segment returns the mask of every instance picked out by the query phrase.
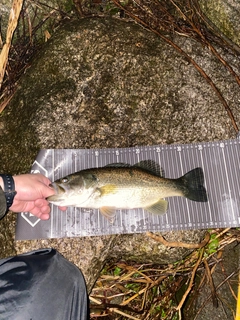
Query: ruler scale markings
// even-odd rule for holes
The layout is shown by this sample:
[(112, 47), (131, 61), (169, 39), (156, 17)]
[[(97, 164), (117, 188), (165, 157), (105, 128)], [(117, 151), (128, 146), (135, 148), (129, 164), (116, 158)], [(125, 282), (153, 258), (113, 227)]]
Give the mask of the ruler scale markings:
[[(235, 195), (235, 199), (237, 199), (237, 195), (239, 195), (240, 193), (240, 188), (239, 190), (240, 185), (239, 180), (239, 169), (240, 165), (239, 158), (239, 144), (235, 144), (234, 146), (233, 144), (233, 167), (232, 165), (231, 169), (234, 169), (232, 173), (232, 177), (234, 182), (235, 180), (233, 191), (234, 189)], [(229, 163), (230, 161), (230, 154), (229, 156)]]
[[(199, 145), (195, 145), (195, 148), (193, 150), (193, 156), (194, 154), (193, 158), (196, 159), (197, 163), (196, 162), (195, 167), (201, 166), (202, 168), (202, 165), (199, 165), (200, 160), (198, 159), (201, 159), (200, 154), (201, 151), (202, 149), (201, 148), (203, 147), (198, 144)], [(199, 228), (201, 227), (202, 219), (202, 211), (200, 210), (195, 210), (194, 216), (196, 216), (196, 224)]]
[[(59, 213), (60, 212), (56, 212), (54, 219), (53, 235), (55, 238), (55, 234), (60, 230), (58, 225), (59, 221), (58, 217)], [(65, 168), (60, 166), (59, 165), (59, 170), (57, 171), (58, 175), (57, 178), (60, 178), (61, 176), (65, 176)], [(62, 155), (62, 150), (59, 154), (55, 154), (55, 162), (57, 161), (57, 163), (55, 165), (56, 168), (58, 163), (60, 163)], [(66, 167), (70, 166), (67, 163)]]
[[(162, 163), (161, 157), (162, 153), (161, 148), (157, 146), (155, 149), (156, 151), (155, 150), (155, 155), (157, 155), (157, 162), (159, 165), (161, 170), (163, 170), (164, 174), (165, 177), (165, 172), (164, 167)], [(160, 217), (160, 218), (162, 222), (160, 222), (160, 225), (165, 225), (168, 229), (170, 225), (169, 216), (167, 212), (165, 215)]]
[(97, 149), (95, 152), (95, 163), (96, 161), (95, 167), (98, 168), (99, 166), (98, 161), (98, 157), (99, 153)]
[[(204, 174), (207, 172), (207, 168), (205, 166), (204, 159), (205, 159), (211, 156), (209, 154), (209, 149), (207, 146), (203, 147), (201, 146), (203, 145), (199, 145), (196, 151), (197, 152), (198, 160), (200, 164), (199, 166), (202, 167)], [(204, 219), (204, 214), (205, 210), (201, 205), (199, 209), (199, 210), (201, 217), (201, 223), (203, 223)], [(213, 223), (213, 219), (210, 207), (208, 202), (209, 211), (210, 223), (210, 225), (212, 221)], [(205, 180), (204, 182), (206, 190), (208, 190), (208, 188), (206, 179), (203, 180)], [(204, 153), (205, 157), (203, 155)], [(200, 161), (199, 159), (200, 157)]]
[[(228, 189), (230, 192), (229, 188), (229, 184), (227, 175), (225, 174), (226, 172), (226, 168), (224, 154), (222, 148), (224, 147), (222, 143), (220, 143), (218, 147), (219, 157), (220, 158), (223, 160), (223, 166), (221, 166), (221, 177), (223, 178), (225, 175), (226, 177), (227, 186), (226, 185), (222, 179), (221, 180), (222, 187), (220, 188), (223, 189), (223, 192), (221, 196), (221, 205), (222, 203), (223, 197), (226, 199), (228, 195), (226, 188), (228, 186)], [(223, 224), (224, 223), (225, 225), (226, 221), (226, 213), (221, 210)], [(225, 168), (225, 173), (224, 171)], [(222, 207), (221, 208), (222, 210)]]
[[(129, 152), (126, 147), (125, 149), (124, 147), (124, 152), (123, 157), (124, 161), (122, 162), (129, 164), (131, 164), (130, 160), (129, 162), (129, 157), (128, 156)], [(135, 159), (132, 160), (135, 161)]]
[[(182, 197), (180, 199), (180, 197), (178, 198), (179, 204), (179, 210), (178, 208), (179, 213), (181, 212), (185, 213), (183, 215), (183, 219), (181, 229), (183, 229), (186, 224), (187, 220), (190, 219), (189, 212), (188, 202), (186, 198)], [(185, 147), (180, 145), (179, 148), (179, 152), (178, 152), (180, 160), (181, 166), (181, 172), (178, 176), (182, 176), (187, 172), (186, 167), (184, 156), (185, 152), (184, 152)], [(177, 176), (177, 174), (175, 175)]]
[[(183, 175), (182, 173), (184, 169), (183, 168), (181, 156), (181, 152), (182, 150), (181, 146), (178, 145), (174, 148), (169, 147), (172, 153), (171, 159), (175, 159), (175, 164), (172, 160), (172, 164), (171, 165), (173, 169), (172, 178), (177, 178)], [(178, 225), (179, 225), (181, 229), (185, 222), (185, 217), (186, 211), (184, 205), (182, 208), (180, 198), (176, 197), (172, 198), (172, 201), (176, 203), (176, 207), (175, 211), (176, 221), (178, 221)], [(172, 226), (173, 228), (174, 223), (173, 221)]]
[[(202, 148), (199, 147), (196, 151), (198, 155), (198, 158), (200, 158), (199, 163), (200, 161), (200, 167), (202, 167), (204, 173), (204, 177), (205, 175), (208, 169), (209, 168), (205, 166), (205, 160), (204, 162), (205, 157), (208, 158), (210, 158), (209, 149), (209, 145), (207, 145)], [(208, 201), (203, 208), (203, 206), (199, 206), (199, 210), (201, 214), (201, 224), (203, 227), (204, 217), (205, 213), (206, 215), (206, 206), (208, 206), (208, 210), (209, 214), (210, 225), (214, 224), (213, 223), (214, 218), (213, 218), (210, 206)], [(206, 190), (210, 190), (208, 186), (208, 182), (207, 179), (204, 179), (204, 185), (206, 189)]]
[[(156, 164), (160, 164), (159, 163), (156, 158), (156, 153), (154, 149), (154, 147), (147, 146), (145, 149), (145, 155), (146, 153), (145, 160), (152, 159)], [(157, 224), (159, 221), (159, 216), (157, 215), (152, 215), (147, 212), (148, 216), (147, 215), (148, 221), (148, 229), (151, 230), (153, 229), (153, 225)], [(147, 156), (149, 153), (149, 157)], [(159, 175), (159, 172), (158, 173)]]
[[(148, 229), (157, 230), (173, 230), (186, 229), (194, 227), (199, 228), (218, 227), (239, 226), (240, 222), (239, 206), (240, 206), (239, 152), (240, 142), (238, 138), (233, 140), (196, 144), (178, 145), (140, 146), (133, 148), (103, 149), (73, 150), (41, 150), (41, 157), (37, 158), (38, 165), (47, 170), (50, 180), (55, 180), (66, 175), (86, 168), (103, 166), (109, 163), (121, 161), (132, 164), (145, 159), (154, 159), (166, 172), (166, 178), (176, 178), (198, 166), (203, 168), (205, 176), (205, 186), (209, 194), (209, 202), (200, 204), (186, 200), (180, 197), (169, 198), (169, 208), (167, 214), (160, 216), (151, 214), (141, 209), (135, 209), (131, 211), (120, 210), (115, 224), (111, 227), (108, 221), (99, 214), (99, 210), (76, 208), (69, 208), (66, 213), (59, 211), (57, 207), (51, 205), (52, 209), (52, 217), (49, 221), (39, 222), (38, 226), (42, 225), (35, 233), (31, 233), (31, 238), (74, 236), (81, 235), (97, 235), (104, 234), (142, 232)], [(20, 225), (22, 217), (20, 215), (17, 227), (23, 232), (17, 232), (18, 239), (28, 239), (28, 231)], [(202, 150), (198, 150), (198, 146), (202, 146)], [(33, 168), (37, 168), (36, 163)], [(41, 235), (41, 227), (43, 230)]]
[[(168, 150), (169, 152), (167, 153), (168, 157), (167, 165), (169, 165), (169, 169), (171, 170), (171, 174), (169, 171), (168, 176), (171, 178), (177, 178), (181, 176), (180, 163), (179, 158), (179, 154), (180, 150), (178, 145), (176, 146), (168, 146)], [(170, 210), (171, 212), (171, 207), (173, 203), (175, 209), (171, 215), (171, 220), (170, 224), (172, 230), (175, 223), (176, 224), (177, 224), (181, 230), (184, 220), (184, 216), (185, 212), (184, 207), (181, 211), (180, 209), (179, 198), (177, 197), (173, 197), (175, 198), (169, 198), (170, 205), (169, 206), (169, 212)], [(170, 217), (170, 212), (168, 213)]]
[[(182, 153), (182, 148), (184, 148), (180, 145), (177, 145), (176, 151), (177, 149), (178, 158), (180, 165), (180, 172), (179, 176), (183, 176), (184, 172), (183, 164)], [(186, 203), (186, 209), (185, 211), (183, 207), (181, 211), (180, 208), (181, 199), (179, 202), (179, 206), (178, 211), (181, 212), (182, 212), (181, 218), (181, 224), (180, 226), (182, 230), (184, 223), (185, 225), (186, 219), (186, 215), (189, 216), (188, 213), (188, 208)], [(174, 170), (174, 176), (176, 177), (178, 176), (177, 171), (177, 167), (176, 165), (176, 170)]]
[[(234, 185), (233, 192), (234, 190), (235, 199), (237, 199), (237, 194), (239, 194), (239, 185), (238, 181), (239, 173), (239, 162), (237, 167), (237, 163), (238, 157), (236, 154), (237, 147), (236, 145), (232, 145), (232, 148), (233, 160), (231, 168), (232, 172), (232, 180)], [(229, 159), (229, 164), (230, 162), (230, 152), (228, 155)], [(238, 166), (238, 171), (237, 169)]]
[[(171, 176), (171, 169), (172, 171), (170, 159), (172, 159), (172, 155), (165, 151), (167, 150), (168, 148), (167, 146), (165, 150), (163, 148), (161, 149), (161, 153), (163, 165), (163, 169), (165, 173), (165, 177), (168, 178), (172, 177)], [(171, 200), (169, 198), (165, 199), (169, 202), (168, 209), (166, 214), (166, 218), (169, 223), (169, 227), (172, 228), (173, 220), (175, 220), (175, 215), (176, 209), (171, 212), (170, 210), (172, 207), (173, 209)], [(165, 228), (167, 227), (165, 223)], [(165, 221), (166, 223), (166, 220)]]
[[(228, 220), (230, 220), (233, 222), (235, 219), (235, 206), (234, 208), (235, 200), (235, 194), (234, 190), (233, 185), (234, 180), (232, 175), (232, 171), (227, 168), (227, 174), (229, 183), (230, 199), (229, 199), (231, 206), (232, 212), (228, 213), (230, 212), (226, 213), (228, 214)], [(229, 156), (229, 149), (231, 146), (230, 144), (229, 147), (226, 144), (224, 150), (225, 162), (228, 163), (229, 163), (228, 158), (229, 160), (228, 154)]]
[(225, 186), (226, 190), (225, 195), (222, 202), (222, 210), (224, 218), (224, 220), (225, 226), (229, 218), (229, 214), (233, 213), (233, 208), (231, 198), (232, 200), (232, 195), (230, 183), (227, 169), (226, 164), (225, 154), (225, 150), (221, 148), (220, 152), (222, 153), (223, 163), (223, 172), (225, 173), (225, 177), (227, 178), (223, 179), (226, 181), (226, 185)]
[[(81, 219), (77, 219), (77, 214), (76, 210), (77, 212), (76, 208), (73, 208), (73, 215), (74, 219), (72, 222), (69, 218), (69, 224), (73, 223), (74, 221), (74, 234), (78, 234), (77, 226), (78, 228), (79, 226), (79, 230), (86, 229), (85, 221), (82, 223), (84, 224), (82, 227)], [(69, 226), (72, 227), (72, 225)], [(85, 220), (84, 218), (83, 220)]]
[[(81, 224), (81, 220), (77, 218), (76, 208), (74, 208), (71, 213), (74, 220), (74, 233), (77, 234), (77, 226), (79, 226), (80, 231), (82, 228)], [(74, 152), (74, 168), (75, 172), (78, 171), (78, 165), (80, 161), (80, 156), (81, 156), (80, 151), (78, 153), (77, 150)], [(70, 231), (72, 227), (71, 222), (72, 224), (72, 219), (68, 219), (68, 223), (70, 226)], [(82, 158), (84, 162), (85, 157), (86, 156), (81, 157)]]
[[(54, 217), (56, 214), (57, 213), (53, 212), (53, 206), (51, 203), (52, 218), (51, 216), (50, 223), (50, 237), (53, 238), (53, 225)], [(52, 153), (52, 168), (55, 168), (55, 150), (53, 150)], [(54, 173), (55, 173), (53, 170), (53, 174), (50, 178), (51, 181), (54, 181), (55, 179)]]
[[(62, 212), (62, 214), (60, 214), (61, 223), (60, 227), (62, 231), (66, 234), (68, 234), (68, 229), (70, 232), (72, 228), (70, 223), (69, 222), (73, 217), (73, 211), (71, 207), (70, 209), (70, 214), (67, 214), (67, 212)], [(76, 158), (73, 151), (71, 149), (71, 152), (66, 152), (68, 151), (64, 149), (64, 159), (66, 159), (67, 158), (71, 165), (71, 173), (76, 171), (75, 162), (75, 158)], [(66, 171), (66, 175), (68, 174)]]
[(219, 142), (215, 144), (216, 156), (216, 161), (218, 161), (218, 166), (216, 166), (217, 171), (216, 172), (217, 182), (214, 176), (212, 182), (215, 186), (216, 187), (215, 198), (218, 205), (218, 212), (217, 210), (219, 222), (224, 228), (224, 216), (222, 213), (221, 206), (219, 211), (219, 204), (221, 204), (222, 198), (222, 191), (224, 195), (225, 193), (225, 185), (222, 180), (223, 176), (223, 170), (222, 166), (221, 161), (222, 160), (219, 146)]
[[(184, 205), (183, 204), (182, 198), (178, 197), (173, 197), (175, 198), (170, 198), (170, 201), (174, 202), (176, 205), (175, 213), (175, 217), (176, 217), (171, 226), (171, 228), (174, 228), (175, 221), (177, 221), (177, 223), (180, 229), (182, 229), (185, 222), (186, 209)], [(177, 145), (176, 148), (172, 148), (170, 145), (170, 147), (172, 154), (172, 159), (175, 159), (175, 164), (173, 160), (172, 165), (173, 171), (172, 175), (172, 178), (177, 178), (183, 175), (182, 172), (183, 172), (183, 168), (181, 154), (181, 150), (182, 152), (181, 146)]]
[[(209, 190), (208, 194), (209, 194), (208, 198), (210, 199), (215, 198), (215, 205), (214, 207), (212, 206), (210, 201), (208, 201), (207, 206), (208, 206), (209, 214), (211, 218), (211, 220), (215, 226), (216, 227), (220, 227), (219, 222), (217, 215), (216, 200), (217, 202), (217, 185), (215, 177), (216, 177), (215, 170), (215, 162), (217, 158), (216, 155), (216, 150), (217, 150), (215, 145), (211, 145), (211, 149), (209, 143), (208, 152), (208, 159), (207, 166), (206, 170), (208, 170), (208, 174), (205, 185), (206, 185), (206, 189)], [(209, 177), (212, 177), (210, 181)], [(210, 182), (211, 180), (211, 185), (210, 186)]]
[[(191, 214), (191, 216), (187, 224), (189, 228), (193, 228), (193, 227), (195, 223), (196, 212), (199, 211), (195, 209), (195, 203), (193, 201), (189, 201), (188, 207), (189, 205), (189, 211)], [(192, 145), (192, 143), (189, 147), (188, 152), (188, 162), (190, 162), (189, 169), (191, 169), (197, 167), (192, 160), (194, 158), (190, 156), (193, 154), (194, 156), (194, 149)]]
[[(219, 178), (217, 174), (218, 170), (217, 165), (217, 150), (215, 146), (216, 145), (212, 145), (212, 149), (210, 153), (209, 151), (208, 158), (209, 158), (208, 165), (208, 174), (205, 185), (206, 185), (207, 190), (209, 190), (209, 198), (210, 200), (215, 198), (216, 200), (214, 201), (217, 201), (217, 197), (216, 199), (217, 193), (217, 187), (219, 184), (218, 180)], [(218, 220), (216, 216), (216, 207), (213, 213), (212, 220), (212, 221), (216, 221), (217, 224)], [(210, 184), (208, 186), (208, 180), (211, 181), (211, 187)], [(210, 192), (211, 189), (211, 194)]]
[(218, 204), (220, 203), (221, 199), (221, 191), (220, 187), (222, 187), (221, 176), (222, 178), (222, 167), (220, 163), (219, 152), (218, 144), (217, 143), (214, 145), (215, 157), (215, 170), (211, 180), (211, 187), (213, 186), (212, 191), (213, 189), (212, 193), (215, 199), (217, 207), (215, 210), (216, 217), (216, 221), (218, 222), (220, 226), (223, 226), (223, 218), (220, 211), (219, 212)]
[[(193, 156), (191, 158), (196, 160), (198, 162), (196, 163), (195, 164), (193, 160), (193, 163), (191, 164), (191, 168), (194, 168), (199, 166), (199, 154), (197, 146), (195, 146), (191, 145), (191, 152)], [(201, 212), (200, 210), (196, 210), (195, 205), (192, 210), (193, 215), (192, 220), (193, 225), (200, 225), (201, 221), (201, 216), (202, 218)], [(193, 207), (193, 204), (192, 205)]]
[[(168, 178), (169, 178), (169, 176), (170, 164), (168, 168), (166, 165), (166, 163), (167, 161), (169, 165), (169, 154), (164, 152), (165, 151), (161, 150), (161, 154), (162, 158), (161, 156), (162, 161), (161, 162), (163, 165), (163, 169), (165, 173), (165, 177)], [(169, 202), (167, 213), (166, 213), (169, 225), (171, 226), (173, 222), (173, 220), (174, 210), (172, 214), (169, 213), (169, 209), (171, 204)]]
[[(234, 163), (235, 167), (235, 177), (238, 178), (237, 181), (236, 185), (238, 186), (238, 191), (236, 191), (236, 194), (240, 195), (239, 185), (239, 181), (240, 179), (239, 174), (240, 170), (239, 172), (240, 167), (239, 156), (237, 152), (240, 148), (239, 147), (239, 139), (237, 139), (235, 151)], [(239, 199), (237, 204), (238, 208), (238, 218), (237, 222), (240, 226), (240, 220), (239, 203)], [(237, 195), (236, 198), (237, 200)]]
[[(184, 172), (183, 174), (187, 173), (191, 168), (189, 165), (189, 152), (188, 148), (185, 148), (185, 152), (182, 153), (183, 161), (184, 165), (185, 164), (184, 168)], [(184, 199), (187, 209), (187, 219), (185, 219), (185, 226), (189, 225), (188, 224), (187, 221), (192, 221), (192, 218), (190, 214), (189, 205), (190, 201), (186, 199)]]
[[(236, 166), (235, 162), (236, 158), (239, 159), (237, 158), (239, 157), (234, 157), (234, 153), (235, 147), (232, 143), (227, 150), (226, 155), (227, 159), (227, 163), (230, 163), (230, 153), (229, 149), (231, 148), (232, 153), (231, 153), (233, 156), (233, 163), (229, 171), (230, 180), (229, 178), (229, 180), (231, 184), (231, 192), (233, 196), (230, 201), (231, 201), (232, 206), (233, 210), (232, 215), (232, 220), (236, 225), (237, 221), (237, 217), (239, 213), (239, 211), (237, 201), (237, 194), (239, 194), (239, 175), (236, 171)], [(235, 175), (234, 173), (235, 171)]]

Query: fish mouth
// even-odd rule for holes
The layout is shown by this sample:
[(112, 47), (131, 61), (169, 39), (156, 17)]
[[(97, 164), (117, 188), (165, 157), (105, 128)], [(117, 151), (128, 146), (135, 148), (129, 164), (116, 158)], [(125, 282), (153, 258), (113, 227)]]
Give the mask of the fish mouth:
[(50, 187), (54, 190), (56, 195), (65, 193), (66, 192), (65, 188), (58, 184), (54, 182), (50, 184), (49, 187)]
[(57, 184), (57, 183), (54, 182), (49, 185), (50, 189), (51, 187), (55, 192), (56, 193), (46, 198), (49, 202), (58, 202), (62, 200), (64, 200), (64, 195), (66, 191), (62, 186)]

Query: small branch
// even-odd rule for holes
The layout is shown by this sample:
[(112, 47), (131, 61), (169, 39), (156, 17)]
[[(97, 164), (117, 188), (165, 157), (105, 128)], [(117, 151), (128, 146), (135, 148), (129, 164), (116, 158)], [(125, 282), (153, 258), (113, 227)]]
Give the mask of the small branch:
[(151, 232), (147, 232), (146, 235), (151, 238), (159, 242), (168, 247), (182, 247), (190, 249), (195, 249), (204, 247), (209, 241), (210, 239), (210, 235), (207, 231), (203, 241), (197, 244), (188, 243), (180, 242), (169, 242), (164, 239), (163, 236), (159, 235), (156, 235)]
[(211, 290), (213, 303), (213, 305), (216, 309), (218, 306), (218, 302), (217, 298), (216, 291), (213, 280), (211, 272), (207, 261), (205, 260), (207, 259), (203, 259), (203, 260), (205, 267), (206, 272), (209, 282)]
[(181, 309), (188, 295), (192, 288), (194, 280), (196, 273), (197, 270), (199, 266), (202, 261), (202, 257), (204, 252), (203, 248), (200, 253), (199, 257), (196, 263), (194, 268), (193, 269), (192, 274), (188, 287), (181, 300), (176, 309), (176, 311), (179, 311), (179, 315), (181, 310)]

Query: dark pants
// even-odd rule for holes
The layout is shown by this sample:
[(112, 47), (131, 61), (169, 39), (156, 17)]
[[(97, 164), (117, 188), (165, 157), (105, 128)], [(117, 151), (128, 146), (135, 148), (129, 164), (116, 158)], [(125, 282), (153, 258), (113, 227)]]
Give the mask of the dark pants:
[(68, 261), (54, 249), (43, 249), (21, 255), (0, 260), (0, 319), (9, 320), (67, 320), (88, 319), (88, 300), (85, 282), (82, 274), (77, 267)]

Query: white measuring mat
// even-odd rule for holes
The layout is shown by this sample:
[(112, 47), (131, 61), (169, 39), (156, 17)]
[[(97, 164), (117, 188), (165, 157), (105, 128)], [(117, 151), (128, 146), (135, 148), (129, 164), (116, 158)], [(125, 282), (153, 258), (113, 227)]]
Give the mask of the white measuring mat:
[(167, 199), (169, 203), (167, 212), (163, 215), (154, 215), (142, 209), (118, 210), (113, 224), (103, 217), (97, 209), (92, 209), (68, 207), (66, 212), (61, 211), (55, 206), (51, 205), (51, 218), (47, 221), (43, 221), (27, 213), (18, 214), (16, 234), (16, 240), (44, 238), (74, 237), (113, 234), (141, 233), (148, 231), (162, 231), (235, 227), (240, 227), (240, 138), (231, 140), (219, 141), (205, 143), (144, 146), (130, 148), (86, 149), (55, 149), (41, 150), (32, 166), (32, 173), (41, 172), (53, 181), (72, 173), (88, 168), (101, 167), (111, 163), (123, 163), (134, 164), (140, 161), (149, 159), (153, 160), (163, 168), (166, 178), (178, 178), (192, 169), (199, 167), (203, 168), (205, 181), (204, 185), (208, 195), (208, 202), (195, 202), (182, 197), (172, 197)]

